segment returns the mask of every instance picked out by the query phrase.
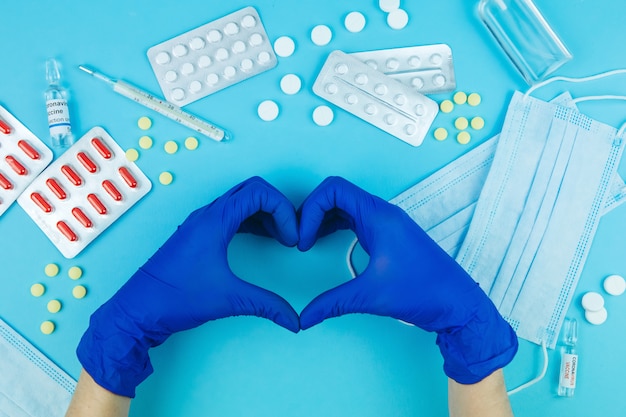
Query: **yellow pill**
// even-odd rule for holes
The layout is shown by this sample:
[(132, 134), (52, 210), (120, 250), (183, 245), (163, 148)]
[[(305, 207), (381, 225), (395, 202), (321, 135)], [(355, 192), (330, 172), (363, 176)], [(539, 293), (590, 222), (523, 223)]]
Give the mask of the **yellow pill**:
[(58, 265), (52, 263), (47, 265), (46, 265), (44, 269), (44, 273), (49, 277), (53, 277), (57, 276), (59, 272), (59, 268)]
[(172, 183), (173, 179), (173, 175), (169, 172), (165, 171), (167, 172), (162, 172), (159, 176), (159, 182), (163, 185), (169, 185)]
[(68, 277), (73, 280), (76, 280), (82, 277), (83, 272), (81, 268), (77, 266), (72, 266), (68, 271)]
[(434, 136), (437, 140), (441, 141), (445, 140), (448, 136), (448, 132), (445, 128), (441, 127), (439, 128), (437, 128), (434, 132)]
[(164, 148), (165, 152), (169, 154), (173, 154), (177, 152), (178, 150), (178, 144), (174, 141), (167, 141), (164, 146)]
[(485, 123), (483, 118), (479, 116), (472, 118), (471, 123), (470, 123), (472, 128), (475, 130), (480, 130), (484, 127)]
[(49, 301), (47, 305), (47, 308), (50, 313), (58, 313), (61, 309), (62, 305), (60, 301), (55, 299), (50, 301)]
[(195, 150), (197, 149), (199, 145), (199, 141), (194, 137), (188, 137), (184, 142), (186, 149), (191, 150)]
[(151, 119), (145, 116), (138, 118), (138, 127), (142, 130), (148, 130), (152, 126), (152, 122)]
[(454, 104), (449, 100), (445, 100), (441, 102), (440, 106), (440, 110), (445, 113), (448, 113), (452, 112), (454, 108)]
[(54, 332), (55, 330), (55, 324), (51, 321), (44, 321), (40, 326), (40, 331), (44, 334), (48, 335)]
[(471, 139), (471, 135), (466, 131), (461, 131), (457, 136), (457, 140), (459, 144), (465, 145), (469, 143)]
[(139, 157), (139, 153), (136, 149), (132, 148), (131, 148), (127, 150), (125, 154), (127, 160), (131, 162), (133, 162), (137, 161)]
[(143, 149), (150, 149), (153, 145), (153, 139), (149, 136), (142, 136), (139, 140), (139, 147)]
[(468, 98), (466, 93), (464, 92), (458, 91), (460, 92), (455, 93), (453, 97), (454, 102), (459, 105), (465, 104), (466, 103)]
[(35, 283), (37, 284), (33, 284), (30, 289), (31, 294), (35, 297), (41, 297), (45, 292), (45, 286), (39, 283)]
[(454, 123), (455, 127), (459, 130), (466, 130), (469, 125), (468, 119), (464, 117), (460, 117), (456, 119)]
[(77, 285), (72, 289), (72, 293), (73, 297), (77, 299), (81, 299), (85, 297), (87, 293), (87, 288), (81, 285)]
[(478, 106), (481, 102), (481, 96), (477, 93), (471, 93), (468, 97), (468, 104), (471, 106)]

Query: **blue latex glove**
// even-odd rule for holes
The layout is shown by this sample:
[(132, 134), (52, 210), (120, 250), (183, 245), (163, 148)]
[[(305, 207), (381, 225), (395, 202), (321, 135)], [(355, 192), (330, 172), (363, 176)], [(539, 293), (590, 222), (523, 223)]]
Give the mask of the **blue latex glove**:
[(437, 342), (444, 358), (444, 372), (459, 383), (468, 384), (477, 382), (510, 362), (517, 351), (517, 338), (511, 327), (501, 316), (491, 301), (472, 278), (429, 237), (402, 209), (370, 194), (341, 178), (333, 177), (327, 179), (307, 197), (300, 210), (300, 240), (297, 247), (303, 251), (310, 249), (318, 238), (340, 229), (350, 229), (355, 232), (361, 245), (371, 258), (366, 269), (354, 279), (316, 297), (300, 314), (301, 329), (309, 328), (328, 318), (350, 313), (366, 313), (391, 317), (437, 333)]
[(198, 326), (207, 321), (236, 315), (253, 315), (266, 318), (294, 332), (299, 331), (299, 317), (287, 301), (273, 293), (241, 280), (232, 273), (227, 261), (227, 247), (238, 230), (273, 237), (286, 246), (295, 246), (298, 240), (295, 208), (282, 194), (261, 178), (256, 177), (248, 180), (233, 188), (212, 203), (193, 212), (169, 239), (131, 278), (117, 293), (91, 316), (89, 327), (80, 342), (77, 350), (78, 358), (85, 369), (99, 385), (118, 395), (134, 397), (136, 386), (153, 372), (147, 350), (164, 342), (172, 333)]

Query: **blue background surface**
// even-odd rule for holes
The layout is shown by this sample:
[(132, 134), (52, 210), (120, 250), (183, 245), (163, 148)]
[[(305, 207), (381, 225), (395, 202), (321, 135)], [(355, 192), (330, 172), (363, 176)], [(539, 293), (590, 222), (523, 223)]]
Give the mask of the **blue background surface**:
[[(60, 59), (65, 85), (70, 88), (72, 120), (77, 137), (97, 124), (107, 129), (123, 148), (136, 147), (142, 133), (135, 124), (141, 115), (152, 117), (155, 148), (142, 152), (137, 165), (156, 183), (151, 193), (73, 260), (65, 260), (17, 204), (0, 218), (0, 315), (75, 378), (81, 369), (74, 352), (91, 313), (114, 293), (194, 209), (209, 202), (248, 176), (261, 175), (286, 194), (296, 206), (328, 175), (341, 175), (382, 198), (391, 198), (499, 131), (511, 93), (528, 88), (476, 17), (476, 1), (454, 0), (401, 2), (411, 18), (408, 27), (398, 32), (389, 28), (375, 1), (173, 1), (133, 0), (98, 2), (58, 0), (53, 3), (28, 0), (3, 3), (0, 30), (0, 102), (42, 139), (47, 139), (44, 63), (49, 56)], [(255, 317), (228, 318), (176, 335), (150, 353), (156, 372), (140, 387), (130, 414), (136, 416), (321, 416), (442, 416), (447, 415), (446, 380), (434, 335), (381, 317), (353, 316), (330, 320), (297, 336)], [(324, 102), (310, 90), (327, 54), (336, 48), (347, 52), (447, 42), (453, 49), (458, 90), (481, 93), (484, 102), (474, 110), (466, 106), (448, 115), (440, 115), (434, 125), (453, 130), (452, 119), (461, 115), (483, 115), (488, 125), (465, 147), (452, 138), (440, 143), (430, 136), (415, 149), (336, 108), (333, 124), (321, 129), (311, 121), (311, 110)], [(161, 149), (166, 140), (181, 142), (192, 132), (123, 98), (76, 68), (84, 63), (161, 95), (146, 56), (147, 48), (248, 5), (257, 7), (271, 40), (287, 34), (296, 40), (296, 54), (279, 60), (277, 68), (187, 106), (187, 110), (231, 129), (236, 139), (220, 145), (202, 137), (199, 149), (168, 155)], [(548, 374), (542, 382), (511, 398), (516, 415), (622, 416), (625, 408), (623, 396), (626, 297), (606, 297), (609, 319), (602, 327), (585, 323), (579, 298), (588, 290), (601, 291), (601, 281), (607, 274), (626, 274), (626, 207), (619, 207), (602, 220), (568, 315), (579, 320), (580, 375), (574, 399), (556, 398), (559, 353), (551, 350)], [(305, 254), (262, 238), (238, 235), (228, 249), (232, 268), (241, 277), (283, 295), (299, 312), (314, 296), (350, 278), (343, 259), (352, 234), (342, 231), (323, 240)], [(536, 0), (538, 6), (575, 56), (558, 74), (581, 76), (626, 66), (625, 43), (626, 7), (621, 0)], [(520, 340), (520, 353), (504, 371), (510, 388), (532, 378), (541, 368), (539, 347)], [(536, 94), (546, 100), (568, 87), (577, 96), (602, 93), (626, 94), (626, 76), (584, 85), (547, 87)], [(624, 121), (625, 103), (582, 103), (582, 112), (617, 127)], [(82, 300), (73, 300), (67, 270), (74, 265), (82, 266), (89, 296)], [(256, 106), (264, 99), (277, 100), (282, 112), (275, 122), (265, 123), (256, 116)], [(313, 46), (308, 33), (317, 24), (329, 24), (335, 36), (327, 47)], [(293, 97), (280, 92), (279, 79), (288, 72), (301, 76), (304, 90)], [(356, 9), (368, 18), (364, 32), (353, 34), (343, 28), (343, 17)], [(175, 182), (167, 188), (158, 184), (158, 174), (165, 169), (174, 172)], [(54, 297), (65, 303), (61, 313), (49, 315), (45, 303)], [(40, 322), (53, 319), (58, 329), (49, 337), (39, 333)], [(49, 289), (41, 299), (30, 296), (28, 288), (39, 281)], [(45, 278), (43, 267), (52, 262), (62, 266), (57, 278)], [(435, 96), (438, 101), (451, 95)]]

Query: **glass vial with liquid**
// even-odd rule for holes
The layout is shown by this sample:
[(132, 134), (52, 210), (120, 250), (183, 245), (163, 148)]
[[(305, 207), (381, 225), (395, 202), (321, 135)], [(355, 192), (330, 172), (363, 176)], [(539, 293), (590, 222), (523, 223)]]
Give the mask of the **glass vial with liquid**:
[(59, 148), (63, 148), (71, 146), (74, 140), (72, 133), (68, 104), (68, 94), (66, 89), (61, 86), (60, 81), (61, 80), (59, 66), (55, 59), (48, 59), (46, 62), (46, 79), (48, 83), (48, 87), (45, 91), (46, 109), (47, 109), (50, 137), (53, 147)]
[(561, 364), (559, 378), (558, 395), (565, 397), (573, 397), (576, 385), (578, 362), (578, 356), (576, 352), (577, 334), (577, 323), (576, 319), (565, 319), (564, 328), (564, 334), (563, 345), (561, 349)]

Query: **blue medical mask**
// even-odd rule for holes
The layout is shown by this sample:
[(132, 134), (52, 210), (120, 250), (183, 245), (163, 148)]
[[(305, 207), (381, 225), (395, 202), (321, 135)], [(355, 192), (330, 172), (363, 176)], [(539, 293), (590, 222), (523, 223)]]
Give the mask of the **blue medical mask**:
[(63, 417), (69, 405), (76, 382), (37, 350), (0, 318), (0, 415), (14, 417)]

